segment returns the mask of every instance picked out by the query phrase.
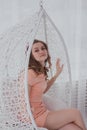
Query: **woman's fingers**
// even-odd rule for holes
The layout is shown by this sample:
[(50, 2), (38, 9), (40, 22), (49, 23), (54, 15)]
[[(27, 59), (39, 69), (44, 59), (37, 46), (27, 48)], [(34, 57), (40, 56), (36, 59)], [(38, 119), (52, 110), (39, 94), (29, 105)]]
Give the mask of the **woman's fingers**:
[(58, 75), (62, 72), (63, 68), (64, 65), (62, 65), (64, 64), (60, 65), (60, 59), (58, 58), (56, 62), (56, 74)]
[(63, 69), (64, 65), (63, 63), (61, 66), (61, 69)]
[(60, 65), (60, 59), (58, 58), (56, 62), (56, 65)]
[(63, 68), (64, 65), (62, 65), (64, 64), (60, 65), (60, 59), (58, 58), (56, 62), (56, 67), (59, 68)]

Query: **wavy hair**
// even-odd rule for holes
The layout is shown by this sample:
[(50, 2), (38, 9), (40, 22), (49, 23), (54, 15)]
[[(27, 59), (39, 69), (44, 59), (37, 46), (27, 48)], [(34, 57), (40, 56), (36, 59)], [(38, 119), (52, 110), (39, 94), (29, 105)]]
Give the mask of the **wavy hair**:
[[(40, 40), (35, 39), (33, 43), (33, 44), (37, 44), (38, 42), (42, 43), (45, 47), (48, 53), (48, 56), (46, 60), (45, 61), (45, 66), (43, 67), (40, 63), (40, 62), (35, 59), (32, 53), (32, 49), (30, 55), (28, 68), (31, 69), (32, 69), (38, 74), (44, 73), (47, 77), (47, 73), (51, 67), (51, 58), (49, 54), (48, 47), (46, 43)], [(47, 68), (47, 62), (49, 66)]]

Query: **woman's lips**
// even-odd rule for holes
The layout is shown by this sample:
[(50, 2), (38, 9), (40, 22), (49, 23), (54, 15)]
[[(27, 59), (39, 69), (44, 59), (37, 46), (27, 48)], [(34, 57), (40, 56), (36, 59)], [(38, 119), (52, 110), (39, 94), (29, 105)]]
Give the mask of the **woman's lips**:
[(44, 54), (42, 55), (39, 56), (41, 57), (46, 56)]

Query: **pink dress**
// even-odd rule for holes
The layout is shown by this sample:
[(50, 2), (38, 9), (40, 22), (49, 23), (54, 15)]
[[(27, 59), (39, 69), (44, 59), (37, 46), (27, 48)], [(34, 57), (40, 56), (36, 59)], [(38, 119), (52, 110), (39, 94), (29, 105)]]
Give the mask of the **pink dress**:
[(31, 108), (35, 121), (37, 125), (37, 126), (42, 127), (44, 126), (46, 119), (47, 116), (49, 112), (49, 109), (48, 111), (45, 105), (42, 100), (42, 97), (45, 90), (47, 86), (47, 82), (46, 82), (44, 74), (41, 74), (37, 76), (33, 70), (31, 68), (29, 71), (28, 81), (30, 86), (31, 86), (30, 95), (30, 102)]

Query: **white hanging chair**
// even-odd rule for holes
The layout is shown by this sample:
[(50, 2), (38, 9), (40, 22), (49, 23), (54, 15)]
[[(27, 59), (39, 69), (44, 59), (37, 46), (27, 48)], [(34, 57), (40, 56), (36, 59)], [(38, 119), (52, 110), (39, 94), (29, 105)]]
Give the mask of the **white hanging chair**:
[[(57, 58), (60, 58), (62, 63), (64, 64), (64, 68), (63, 71), (52, 87), (44, 97), (43, 99), (47, 105), (48, 109), (58, 109), (58, 106), (61, 106), (61, 102), (64, 108), (66, 103), (68, 107), (69, 105), (70, 107), (71, 99), (71, 73), (68, 54), (67, 55), (67, 51), (63, 38), (58, 30), (42, 6), (41, 7), (40, 11), (36, 13), (28, 19), (21, 23), (15, 26), (10, 29), (5, 33), (0, 36), (0, 130), (29, 130), (38, 129), (38, 128), (35, 123), (31, 112), (29, 101), (27, 78), (27, 74), (29, 58), (30, 53), (33, 41), (36, 39), (41, 40), (47, 43), (50, 52), (52, 63), (52, 68), (49, 74), (50, 77), (54, 74), (55, 70), (55, 63)], [(20, 74), (24, 74), (24, 77), (20, 78)], [(62, 100), (63, 102), (60, 101)], [(43, 129), (45, 128), (40, 128)]]

